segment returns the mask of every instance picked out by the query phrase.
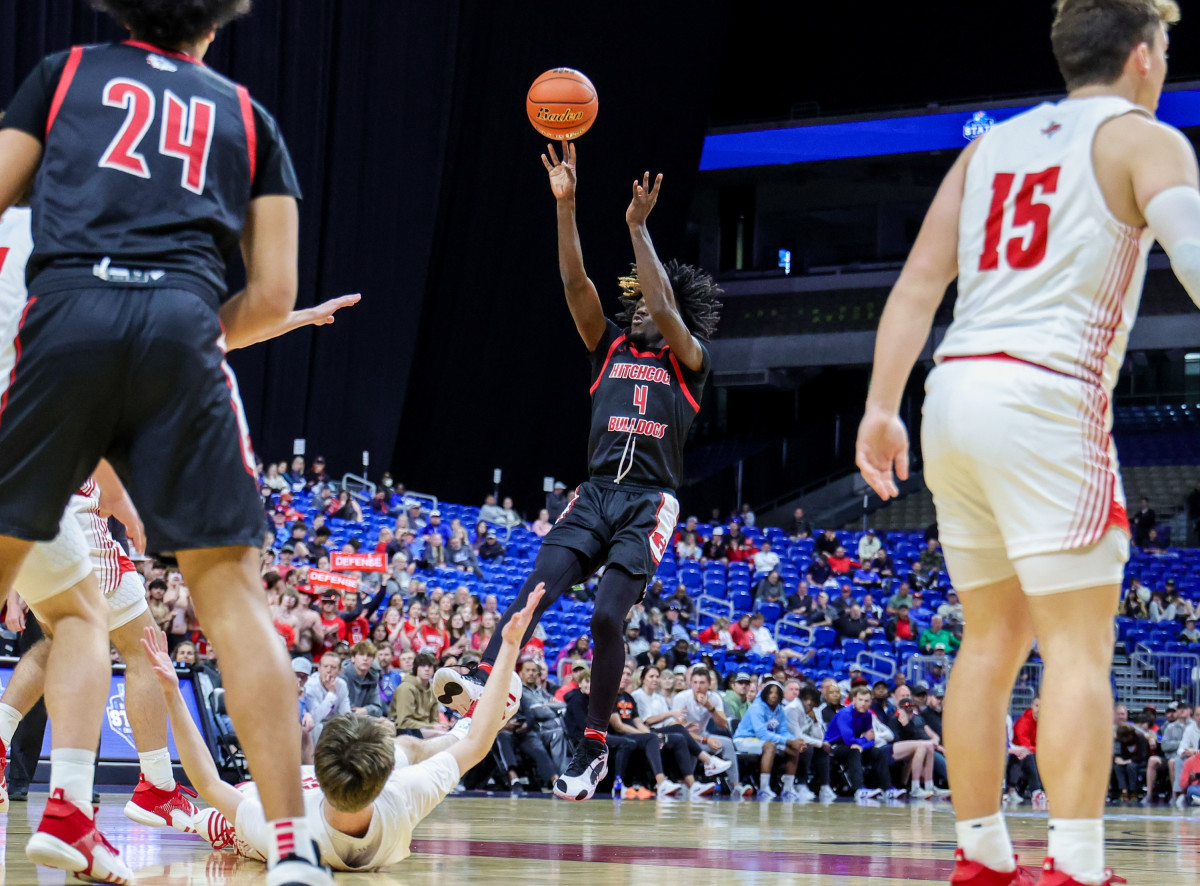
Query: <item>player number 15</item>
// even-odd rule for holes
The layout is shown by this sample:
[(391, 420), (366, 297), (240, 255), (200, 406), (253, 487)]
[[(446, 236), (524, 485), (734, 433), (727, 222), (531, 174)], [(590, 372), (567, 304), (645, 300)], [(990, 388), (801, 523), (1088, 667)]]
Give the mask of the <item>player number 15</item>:
[[(1012, 208), (1011, 224), (1013, 228), (1032, 226), (1028, 234), (1013, 237), (1006, 243), (1005, 256), (1008, 266), (1013, 269), (1029, 269), (1038, 265), (1045, 258), (1051, 209), (1048, 203), (1038, 202), (1037, 198), (1056, 193), (1061, 167), (1053, 167), (1041, 172), (1026, 174), (1022, 180)], [(997, 270), (1000, 265), (1000, 250), (1005, 220), (1006, 205), (1017, 177), (1012, 173), (997, 173), (992, 184), (992, 200), (987, 220), (984, 246), (979, 265), (980, 272)]]

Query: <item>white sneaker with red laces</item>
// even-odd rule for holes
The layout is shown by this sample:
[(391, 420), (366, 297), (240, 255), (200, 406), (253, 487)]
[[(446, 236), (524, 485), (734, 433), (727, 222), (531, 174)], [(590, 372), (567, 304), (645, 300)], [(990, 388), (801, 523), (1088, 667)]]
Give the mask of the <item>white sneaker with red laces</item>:
[(115, 848), (97, 829), (95, 821), (64, 797), (61, 789), (56, 789), (48, 800), (39, 827), (26, 844), (26, 856), (32, 863), (68, 871), (83, 879), (116, 884), (127, 884), (133, 876)]
[(9, 812), (10, 803), (6, 778), (7, 760), (7, 749), (0, 740), (0, 814)]
[(140, 824), (152, 827), (170, 826), (186, 833), (196, 833), (193, 820), (199, 811), (189, 798), (197, 796), (195, 792), (177, 783), (173, 790), (163, 790), (148, 782), (143, 774), (139, 776), (139, 782), (132, 797), (127, 803), (124, 810), (126, 817)]

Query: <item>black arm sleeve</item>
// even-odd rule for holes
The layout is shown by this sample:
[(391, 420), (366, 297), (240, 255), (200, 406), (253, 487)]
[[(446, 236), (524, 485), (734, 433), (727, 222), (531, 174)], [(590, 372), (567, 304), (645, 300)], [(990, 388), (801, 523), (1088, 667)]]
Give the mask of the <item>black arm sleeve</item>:
[(256, 170), (251, 194), (252, 198), (270, 195), (290, 196), (301, 200), (301, 192), (294, 167), (282, 135), (275, 119), (254, 100), (253, 104), (256, 132)]
[(5, 110), (2, 127), (20, 130), (44, 142), (50, 106), (70, 52), (60, 52), (43, 59), (24, 81)]

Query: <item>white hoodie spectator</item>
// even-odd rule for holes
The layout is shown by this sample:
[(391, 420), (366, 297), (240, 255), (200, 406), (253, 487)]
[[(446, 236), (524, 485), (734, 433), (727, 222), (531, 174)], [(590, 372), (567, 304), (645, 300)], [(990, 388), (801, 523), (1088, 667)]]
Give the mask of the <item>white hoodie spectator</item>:
[(756, 574), (766, 574), (777, 569), (780, 562), (780, 556), (773, 551), (770, 541), (764, 540), (760, 551), (754, 555), (753, 559)]
[(858, 561), (864, 565), (869, 563), (882, 548), (882, 543), (876, 535), (874, 530), (867, 530), (867, 533), (859, 540), (858, 547)]

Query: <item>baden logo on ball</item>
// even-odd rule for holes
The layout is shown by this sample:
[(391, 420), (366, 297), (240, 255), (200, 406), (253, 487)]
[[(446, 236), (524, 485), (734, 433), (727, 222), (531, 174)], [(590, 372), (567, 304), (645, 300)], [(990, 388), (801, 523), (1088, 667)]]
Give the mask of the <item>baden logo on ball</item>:
[(585, 133), (595, 121), (598, 108), (598, 99), (595, 87), (587, 76), (577, 70), (563, 67), (549, 70), (535, 79), (527, 94), (527, 115), (535, 130), (545, 138), (563, 141), (577, 138)]

